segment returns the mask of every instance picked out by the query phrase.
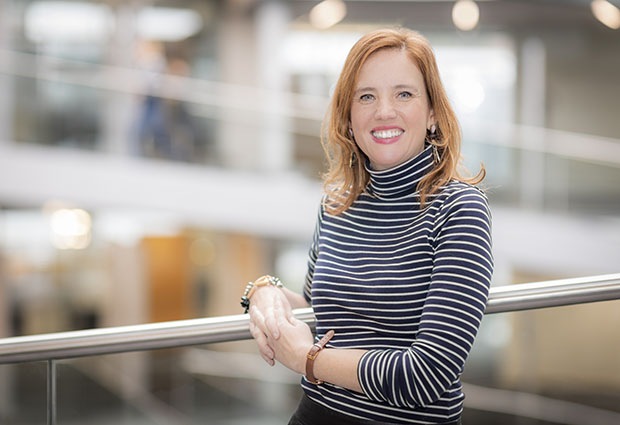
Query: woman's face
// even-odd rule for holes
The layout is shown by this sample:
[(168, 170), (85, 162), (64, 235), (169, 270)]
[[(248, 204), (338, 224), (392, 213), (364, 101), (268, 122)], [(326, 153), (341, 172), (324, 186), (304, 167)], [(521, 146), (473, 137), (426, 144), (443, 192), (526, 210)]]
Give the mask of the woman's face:
[(423, 77), (421, 72), (404, 50), (394, 49), (384, 49), (373, 53), (362, 66), (355, 86), (351, 110), (351, 119), (350, 123), (357, 145), (368, 157), (373, 169), (384, 170), (403, 163), (415, 156), (423, 150), (426, 131), (434, 122), (434, 114), (429, 102)]

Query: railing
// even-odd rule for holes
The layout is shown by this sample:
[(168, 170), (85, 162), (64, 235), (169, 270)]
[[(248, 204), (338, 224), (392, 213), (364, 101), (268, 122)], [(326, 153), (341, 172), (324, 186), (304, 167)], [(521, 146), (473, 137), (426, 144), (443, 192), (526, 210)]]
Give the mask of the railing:
[[(133, 351), (148, 350), (249, 339), (248, 315), (234, 315), (209, 318), (138, 325), (8, 338), (0, 339), (0, 364), (48, 360), (48, 424), (55, 424), (56, 410), (56, 359), (88, 356)], [(507, 312), (620, 299), (620, 273), (607, 275), (512, 285), (491, 288), (486, 310), (486, 314)], [(310, 308), (295, 310), (296, 317), (313, 327), (315, 323), (314, 315)]]
[[(217, 317), (87, 330), (0, 339), (0, 364), (78, 357), (133, 351), (148, 350), (249, 339), (248, 315), (233, 315)], [(620, 299), (620, 274), (616, 274), (495, 287), (491, 288), (486, 310), (486, 314), (550, 307), (609, 300)], [(315, 320), (311, 309), (296, 309), (296, 317), (312, 326)]]

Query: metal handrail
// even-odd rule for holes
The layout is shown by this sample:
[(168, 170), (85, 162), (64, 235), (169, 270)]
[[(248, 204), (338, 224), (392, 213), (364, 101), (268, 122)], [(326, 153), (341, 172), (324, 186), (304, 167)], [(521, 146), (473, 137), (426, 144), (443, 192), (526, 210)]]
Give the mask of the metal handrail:
[[(248, 327), (249, 319), (247, 315), (233, 315), (216, 317), (118, 327), (16, 337), (0, 339), (0, 364), (79, 357), (133, 351), (161, 349), (192, 345), (242, 340), (251, 338)], [(485, 314), (516, 311), (620, 299), (620, 273), (614, 274), (512, 285), (491, 288)], [(311, 308), (295, 310), (296, 317), (313, 327), (316, 322)]]

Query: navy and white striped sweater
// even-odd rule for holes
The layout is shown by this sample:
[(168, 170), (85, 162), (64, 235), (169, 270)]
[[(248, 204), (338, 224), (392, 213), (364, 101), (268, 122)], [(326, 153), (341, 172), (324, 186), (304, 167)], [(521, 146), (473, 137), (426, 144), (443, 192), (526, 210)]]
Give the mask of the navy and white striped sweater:
[(312, 305), (317, 319), (317, 338), (334, 328), (336, 334), (327, 347), (367, 349), (358, 366), (358, 376), (364, 395), (327, 383), (318, 386), (302, 380), (303, 389), (312, 400), (347, 415), (382, 422), (432, 424), (453, 421), (461, 415), (464, 396), (461, 390), (460, 376), (482, 319), (488, 295), (493, 266), (491, 247), (490, 214), (486, 198), (477, 188), (461, 182), (451, 181), (437, 194), (429, 198), (424, 209), (420, 210), (417, 184), (433, 167), (431, 146), (404, 164), (382, 171), (369, 170), (371, 177), (367, 188), (347, 211), (335, 217), (321, 210), (312, 245), (304, 295)]

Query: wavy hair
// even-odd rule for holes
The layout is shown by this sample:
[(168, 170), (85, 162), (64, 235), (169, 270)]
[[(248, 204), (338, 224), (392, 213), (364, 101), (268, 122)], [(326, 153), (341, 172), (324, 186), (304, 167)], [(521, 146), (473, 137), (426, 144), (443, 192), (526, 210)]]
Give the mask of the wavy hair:
[(350, 114), (355, 86), (361, 68), (372, 54), (382, 49), (395, 49), (404, 50), (423, 75), (430, 106), (433, 110), (436, 122), (436, 137), (430, 138), (427, 131), (427, 142), (436, 146), (439, 158), (434, 167), (419, 183), (420, 207), (423, 208), (428, 197), (436, 192), (451, 180), (457, 180), (475, 184), (483, 180), (486, 174), (483, 164), (479, 173), (473, 177), (464, 177), (459, 171), (461, 160), (461, 133), (457, 118), (450, 104), (441, 80), (432, 47), (426, 38), (413, 30), (401, 29), (382, 29), (369, 32), (356, 42), (349, 53), (339, 78), (325, 119), (322, 124), (321, 141), (328, 161), (329, 169), (323, 177), (326, 195), (324, 203), (328, 212), (337, 215), (348, 209), (366, 187), (370, 178), (365, 166), (366, 156), (349, 133)]

